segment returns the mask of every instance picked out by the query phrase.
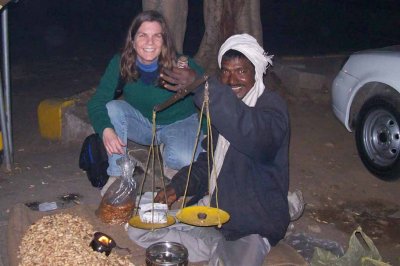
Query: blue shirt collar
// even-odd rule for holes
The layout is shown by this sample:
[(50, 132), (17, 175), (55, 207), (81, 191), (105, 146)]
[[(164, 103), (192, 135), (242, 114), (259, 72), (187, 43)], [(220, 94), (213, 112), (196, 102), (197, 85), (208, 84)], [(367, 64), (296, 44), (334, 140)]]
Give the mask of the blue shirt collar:
[(143, 63), (138, 59), (136, 60), (136, 64), (138, 68), (144, 72), (153, 72), (157, 70), (158, 68), (158, 58), (153, 61), (153, 62), (149, 64), (145, 64)]

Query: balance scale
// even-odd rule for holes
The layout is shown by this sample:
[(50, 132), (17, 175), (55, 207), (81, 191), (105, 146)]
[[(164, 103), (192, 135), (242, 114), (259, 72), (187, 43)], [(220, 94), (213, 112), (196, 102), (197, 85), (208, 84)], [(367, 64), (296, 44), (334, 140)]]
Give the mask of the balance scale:
[[(187, 189), (189, 184), (192, 165), (194, 161), (195, 151), (196, 151), (201, 130), (201, 123), (204, 113), (206, 114), (207, 124), (207, 140), (209, 144), (210, 150), (207, 149), (208, 163), (211, 159), (214, 163), (212, 142), (211, 121), (209, 110), (208, 81), (208, 75), (204, 75), (186, 87), (178, 91), (169, 99), (163, 103), (154, 107), (152, 121), (153, 125), (152, 130), (153, 134), (146, 164), (145, 174), (140, 187), (139, 195), (143, 194), (143, 188), (149, 168), (151, 162), (153, 172), (152, 181), (152, 196), (155, 191), (155, 176), (154, 165), (156, 160), (158, 161), (161, 171), (162, 186), (165, 194), (165, 186), (163, 168), (161, 166), (160, 151), (155, 142), (156, 138), (156, 113), (168, 107), (191, 92), (201, 84), (205, 83), (204, 99), (200, 113), (199, 124), (195, 144), (192, 155), (192, 159), (189, 168), (186, 186), (181, 207), (176, 214), (176, 219), (180, 222), (191, 225), (203, 227), (206, 226), (216, 226), (220, 227), (229, 220), (230, 216), (226, 211), (218, 208), (218, 200), (216, 200), (216, 208), (210, 206), (210, 199), (207, 206), (192, 206), (186, 207)], [(152, 218), (150, 223), (142, 221), (138, 212), (141, 196), (140, 196), (134, 214), (128, 222), (130, 226), (141, 229), (149, 230), (153, 230), (166, 227), (173, 225), (176, 221), (174, 216), (170, 215), (168, 209), (166, 212), (166, 222), (162, 223), (156, 223), (154, 216), (154, 195), (152, 204)], [(211, 174), (209, 169), (208, 174), (209, 193), (210, 191), (210, 182)], [(218, 199), (218, 190), (217, 185), (215, 186), (216, 199)]]

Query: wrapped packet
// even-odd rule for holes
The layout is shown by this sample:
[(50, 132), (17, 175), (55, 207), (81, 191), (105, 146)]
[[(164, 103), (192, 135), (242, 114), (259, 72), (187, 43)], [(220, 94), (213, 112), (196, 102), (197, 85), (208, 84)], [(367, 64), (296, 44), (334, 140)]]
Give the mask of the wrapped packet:
[(167, 223), (167, 214), (168, 208), (167, 204), (155, 203), (147, 203), (143, 204), (140, 204), (139, 213), (140, 218), (143, 223)]

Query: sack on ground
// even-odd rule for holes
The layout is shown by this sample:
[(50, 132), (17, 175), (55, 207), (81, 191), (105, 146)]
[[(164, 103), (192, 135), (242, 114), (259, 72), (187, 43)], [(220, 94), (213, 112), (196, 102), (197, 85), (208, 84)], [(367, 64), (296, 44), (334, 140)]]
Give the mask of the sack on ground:
[(371, 266), (389, 266), (391, 265), (382, 261), (382, 258), (378, 250), (371, 239), (362, 231), (361, 227), (358, 227), (353, 233), (350, 238), (348, 250), (346, 252), (342, 257), (339, 257), (326, 250), (321, 249), (316, 246), (313, 257), (310, 264), (312, 266), (323, 266), (327, 265), (332, 266), (346, 266), (350, 265)]
[(107, 173), (108, 163), (108, 157), (102, 140), (98, 134), (90, 134), (84, 141), (81, 150), (79, 160), (79, 166), (82, 170), (86, 171), (87, 176), (92, 185), (100, 188), (104, 186), (107, 182), (109, 177)]

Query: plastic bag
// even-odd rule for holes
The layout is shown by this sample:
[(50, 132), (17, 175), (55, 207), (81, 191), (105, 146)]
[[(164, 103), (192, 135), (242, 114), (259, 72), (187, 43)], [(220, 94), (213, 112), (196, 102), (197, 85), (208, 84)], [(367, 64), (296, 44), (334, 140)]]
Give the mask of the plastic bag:
[(315, 249), (313, 257), (311, 261), (311, 266), (320, 266), (324, 265), (337, 266), (347, 266), (351, 265), (370, 266), (390, 266), (390, 264), (383, 262), (378, 250), (371, 239), (362, 231), (361, 227), (358, 227), (358, 229), (354, 231), (349, 241), (349, 247), (345, 254), (341, 258), (328, 251), (318, 248)]
[(120, 158), (117, 162), (122, 171), (122, 175), (109, 187), (103, 197), (99, 207), (96, 211), (96, 215), (104, 222), (110, 224), (122, 224), (127, 222), (131, 216), (135, 207), (136, 196), (137, 192), (137, 183), (133, 175), (137, 161), (129, 155), (125, 156)]

